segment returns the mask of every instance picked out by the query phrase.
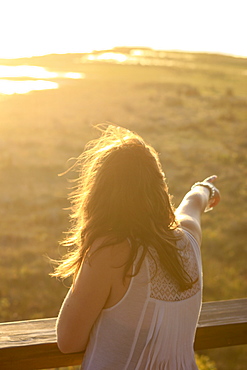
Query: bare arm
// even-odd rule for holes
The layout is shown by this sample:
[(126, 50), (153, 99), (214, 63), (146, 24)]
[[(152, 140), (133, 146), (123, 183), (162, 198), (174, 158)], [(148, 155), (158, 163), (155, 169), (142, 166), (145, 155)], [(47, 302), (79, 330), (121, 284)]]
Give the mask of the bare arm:
[[(209, 202), (210, 191), (207, 187), (201, 186), (196, 186), (187, 193), (179, 206), (176, 211), (176, 215), (177, 219), (182, 227), (188, 230), (195, 238), (201, 245), (201, 238), (202, 234), (201, 229), (201, 215), (205, 210)], [(210, 200), (210, 206), (213, 207), (217, 205), (220, 199), (220, 193), (216, 187), (214, 196)], [(217, 176), (212, 176), (204, 180), (204, 182), (212, 184), (216, 180)]]
[(117, 301), (122, 298), (127, 286), (123, 281), (125, 265), (130, 253), (130, 246), (127, 240), (115, 245), (99, 248), (101, 246), (102, 238), (98, 238), (92, 245), (91, 252), (97, 251), (90, 260), (90, 263), (84, 262), (81, 267), (75, 282), (74, 287), (70, 289), (62, 305), (57, 321), (57, 340), (58, 346), (61, 352), (68, 353), (84, 351), (86, 348), (92, 328), (102, 310), (116, 304)]
[(104, 307), (111, 290), (111, 269), (110, 265), (111, 261), (111, 251), (109, 247), (105, 247), (95, 253), (90, 263), (83, 263), (78, 274), (74, 287), (70, 289), (62, 305), (57, 321), (57, 341), (59, 349), (64, 353), (79, 352), (85, 350), (93, 324)]

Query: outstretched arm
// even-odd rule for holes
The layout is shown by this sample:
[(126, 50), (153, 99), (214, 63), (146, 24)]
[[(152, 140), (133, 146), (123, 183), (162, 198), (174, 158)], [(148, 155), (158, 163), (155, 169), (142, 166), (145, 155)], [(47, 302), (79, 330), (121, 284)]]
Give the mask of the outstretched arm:
[(186, 194), (181, 203), (177, 209), (175, 213), (178, 221), (180, 223), (181, 227), (187, 229), (195, 238), (201, 245), (201, 214), (209, 207), (215, 207), (219, 203), (220, 199), (220, 195), (219, 191), (213, 184), (217, 177), (215, 175), (205, 179), (203, 182), (195, 184), (195, 186)]

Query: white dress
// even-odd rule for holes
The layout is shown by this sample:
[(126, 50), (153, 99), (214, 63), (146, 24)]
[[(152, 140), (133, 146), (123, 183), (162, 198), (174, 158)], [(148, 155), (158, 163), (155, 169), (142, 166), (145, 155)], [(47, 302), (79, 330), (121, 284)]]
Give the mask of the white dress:
[(132, 278), (128, 290), (122, 299), (113, 307), (103, 310), (94, 325), (82, 364), (82, 370), (193, 370), (197, 369), (194, 357), (193, 345), (196, 328), (201, 308), (202, 274), (200, 251), (198, 244), (191, 234), (184, 230), (184, 238), (177, 243), (184, 261), (187, 270), (192, 278), (198, 280), (191, 289), (184, 292), (179, 292), (178, 286), (172, 282), (168, 274), (164, 273), (159, 266), (156, 273), (157, 255), (155, 251), (150, 249), (156, 261), (147, 253), (138, 274)]

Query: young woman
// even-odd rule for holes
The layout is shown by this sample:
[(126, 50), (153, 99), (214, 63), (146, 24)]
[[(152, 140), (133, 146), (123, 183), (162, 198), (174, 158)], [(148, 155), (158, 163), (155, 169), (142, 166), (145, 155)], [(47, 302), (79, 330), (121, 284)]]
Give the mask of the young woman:
[(156, 151), (138, 135), (120, 127), (108, 126), (98, 140), (89, 143), (85, 151), (79, 159), (80, 173), (76, 190), (72, 195), (72, 227), (64, 244), (73, 248), (57, 268), (54, 275), (63, 278), (73, 275), (73, 283), (62, 305), (57, 322), (57, 339), (60, 350), (65, 353), (85, 351), (82, 370), (137, 370), (190, 370), (197, 369), (194, 358), (193, 342), (201, 306), (202, 272), (200, 253), (201, 234), (200, 217), (207, 207), (214, 207), (220, 200), (219, 192), (213, 184), (217, 176), (211, 176), (202, 182), (196, 183), (186, 195), (177, 210), (173, 208), (164, 175)]

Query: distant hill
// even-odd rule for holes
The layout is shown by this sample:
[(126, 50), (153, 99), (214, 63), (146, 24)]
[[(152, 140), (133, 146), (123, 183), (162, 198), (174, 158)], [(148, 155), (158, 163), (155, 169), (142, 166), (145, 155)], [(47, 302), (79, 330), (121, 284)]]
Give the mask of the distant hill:
[[(240, 65), (247, 65), (247, 58), (235, 57), (227, 55), (219, 54), (198, 53), (175, 51), (155, 50), (150, 48), (136, 47), (116, 47), (112, 49), (96, 50), (90, 53), (79, 53), (57, 54), (50, 54), (42, 56), (37, 56), (24, 58), (8, 59), (0, 59), (0, 65), (10, 65), (14, 66), (19, 65), (36, 65), (48, 68), (60, 68), (70, 69), (77, 66), (79, 63), (88, 62), (87, 57), (90, 56), (99, 56), (100, 54), (111, 53), (120, 53), (126, 55), (127, 57), (134, 56), (136, 60), (143, 58), (156, 59), (183, 60), (194, 59), (195, 62), (206, 61), (207, 63), (228, 64), (236, 63)], [(102, 61), (92, 60), (89, 63), (102, 63)], [(107, 63), (114, 63), (113, 60), (108, 60)]]

